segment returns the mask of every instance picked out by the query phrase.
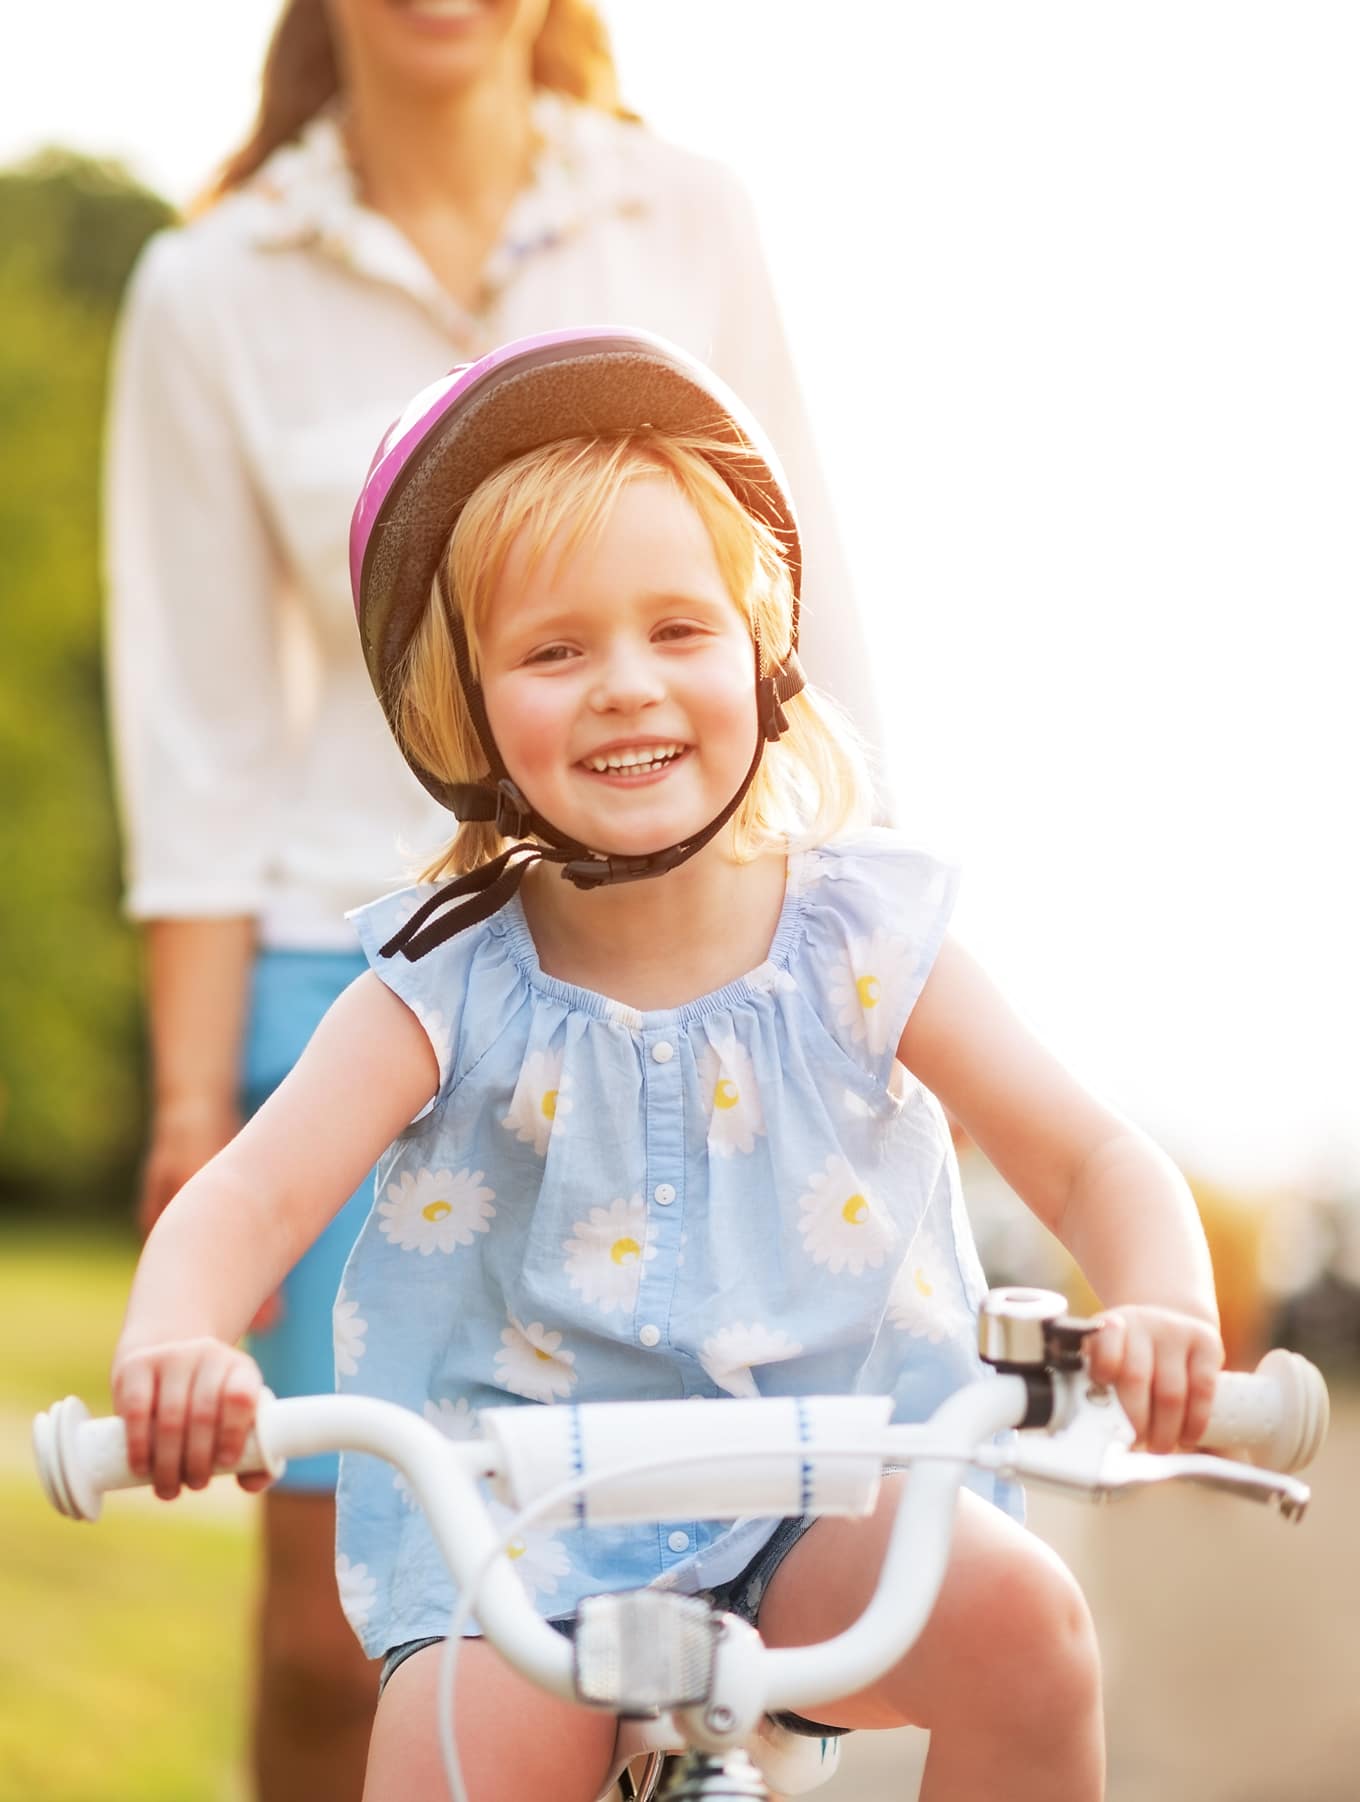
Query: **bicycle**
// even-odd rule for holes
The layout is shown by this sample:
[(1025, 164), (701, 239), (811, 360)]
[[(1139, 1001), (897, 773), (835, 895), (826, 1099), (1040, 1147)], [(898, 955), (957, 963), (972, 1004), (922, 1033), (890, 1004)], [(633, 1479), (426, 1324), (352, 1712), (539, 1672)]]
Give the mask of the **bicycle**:
[[(554, 1695), (610, 1710), (621, 1720), (607, 1796), (635, 1802), (690, 1802), (720, 1797), (759, 1802), (811, 1792), (833, 1775), (841, 1741), (796, 1737), (767, 1718), (866, 1686), (903, 1655), (926, 1623), (946, 1570), (956, 1492), (969, 1467), (1102, 1500), (1168, 1480), (1189, 1480), (1276, 1506), (1286, 1519), (1302, 1519), (1310, 1490), (1291, 1473), (1313, 1461), (1328, 1430), (1328, 1394), (1320, 1373), (1294, 1352), (1270, 1351), (1255, 1372), (1221, 1375), (1205, 1444), (1241, 1454), (1135, 1452), (1133, 1429), (1113, 1393), (1090, 1383), (1081, 1344), (1097, 1323), (1073, 1318), (1056, 1292), (1012, 1287), (990, 1291), (980, 1311), (980, 1351), (994, 1373), (956, 1392), (925, 1423), (889, 1423), (890, 1398), (858, 1396), (490, 1408), (479, 1414), (480, 1437), (453, 1443), (427, 1422), (394, 1404), (348, 1395), (261, 1400), (252, 1441), (237, 1469), (281, 1471), (285, 1459), (338, 1448), (383, 1456), (401, 1472), (426, 1514), (462, 1596), (444, 1650), (439, 1723), (450, 1795), (464, 1797), (452, 1734), (452, 1683), (462, 1622), (474, 1604), (487, 1639), (523, 1674)], [(586, 1598), (571, 1642), (542, 1621), (515, 1576), (505, 1549), (529, 1523), (648, 1521), (686, 1507), (707, 1518), (871, 1512), (884, 1471), (912, 1467), (875, 1594), (859, 1620), (833, 1640), (798, 1648), (765, 1648), (754, 1628), (698, 1599), (654, 1588)], [(34, 1420), (34, 1456), (48, 1501), (72, 1519), (97, 1520), (105, 1492), (132, 1486), (121, 1419), (95, 1419), (71, 1396)], [(507, 1526), (495, 1528), (476, 1486), (480, 1479), (517, 1512)]]

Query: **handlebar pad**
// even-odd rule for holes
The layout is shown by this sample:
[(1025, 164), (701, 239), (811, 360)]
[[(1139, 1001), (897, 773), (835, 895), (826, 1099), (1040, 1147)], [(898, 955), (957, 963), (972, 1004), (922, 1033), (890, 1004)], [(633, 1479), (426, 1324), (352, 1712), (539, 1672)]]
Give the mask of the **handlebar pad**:
[(1255, 1373), (1223, 1372), (1219, 1376), (1210, 1418), (1203, 1442), (1204, 1448), (1232, 1454), (1257, 1465), (1288, 1473), (1311, 1463), (1322, 1445), (1329, 1423), (1329, 1401), (1325, 1381), (1317, 1368), (1296, 1353), (1278, 1348), (1267, 1353)]
[[(560, 1525), (822, 1513), (865, 1515), (873, 1509), (882, 1473), (881, 1433), (892, 1408), (887, 1395), (583, 1404), (542, 1408), (506, 1407), (479, 1410), (479, 1429), (496, 1448), (499, 1497), (519, 1509), (585, 1473), (635, 1466), (648, 1459), (665, 1460), (664, 1467), (615, 1478), (564, 1499), (542, 1519)], [(846, 1452), (863, 1441), (864, 1453)]]

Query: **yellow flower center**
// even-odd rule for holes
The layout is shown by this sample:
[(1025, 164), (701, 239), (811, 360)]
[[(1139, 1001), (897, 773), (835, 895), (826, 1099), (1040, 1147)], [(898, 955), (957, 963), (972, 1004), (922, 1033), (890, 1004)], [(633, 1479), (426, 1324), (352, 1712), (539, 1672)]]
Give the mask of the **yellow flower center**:
[(637, 1241), (629, 1236), (615, 1241), (611, 1247), (610, 1254), (613, 1261), (620, 1265), (639, 1256), (641, 1249)]
[(880, 1000), (879, 979), (873, 975), (866, 975), (857, 979), (855, 986), (861, 1006), (866, 1010), (877, 1006)]
[(451, 1213), (451, 1204), (445, 1200), (440, 1199), (429, 1203), (421, 1210), (423, 1218), (433, 1223), (437, 1222)]
[(729, 1080), (724, 1078), (719, 1080), (715, 1087), (714, 1098), (715, 1106), (720, 1109), (730, 1109), (736, 1106), (739, 1100), (739, 1092), (734, 1084)]
[(516, 1559), (524, 1555), (527, 1550), (526, 1543), (522, 1539), (516, 1538), (507, 1543), (505, 1549), (510, 1559)]
[(546, 1092), (542, 1096), (540, 1105), (542, 1114), (550, 1120), (555, 1118), (558, 1091), (554, 1089)]
[(864, 1194), (856, 1193), (847, 1199), (842, 1206), (841, 1215), (847, 1224), (856, 1225), (863, 1224), (868, 1214), (868, 1204)]
[(933, 1287), (922, 1268), (918, 1267), (914, 1272), (914, 1284), (919, 1294), (924, 1297), (930, 1297), (933, 1293)]
[(533, 1354), (537, 1360), (547, 1363), (553, 1362), (552, 1354), (537, 1347), (532, 1347)]

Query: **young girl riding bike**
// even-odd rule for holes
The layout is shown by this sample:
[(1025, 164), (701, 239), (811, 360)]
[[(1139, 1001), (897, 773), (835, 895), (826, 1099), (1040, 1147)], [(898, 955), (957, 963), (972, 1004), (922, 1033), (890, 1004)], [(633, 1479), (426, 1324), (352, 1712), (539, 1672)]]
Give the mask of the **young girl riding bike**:
[[(803, 682), (797, 658), (799, 556), (793, 506), (758, 429), (707, 371), (659, 339), (605, 327), (509, 345), (416, 397), (381, 445), (355, 516), (351, 561), (364, 651), (382, 708), (415, 775), (464, 822), (426, 881), (354, 915), (371, 967), (331, 1009), (293, 1075), (168, 1208), (144, 1248), (113, 1373), (132, 1463), (168, 1498), (238, 1456), (259, 1396), (259, 1371), (234, 1345), (256, 1309), (381, 1151), (375, 1207), (349, 1264), (335, 1311), (338, 1384), (401, 1401), (460, 1436), (482, 1405), (695, 1396), (891, 1392), (898, 1418), (921, 1419), (977, 1372), (973, 1313), (982, 1291), (941, 1102), (1073, 1253), (1108, 1309), (1088, 1355), (1153, 1450), (1200, 1437), (1222, 1355), (1208, 1255), (1186, 1185), (1157, 1148), (1080, 1088), (1039, 1046), (947, 932), (955, 874), (891, 833), (867, 829), (867, 783), (851, 732)], [(785, 1721), (810, 1733), (915, 1722), (932, 1730), (924, 1797), (973, 1798), (1099, 1798), (1104, 1764), (1097, 1652), (1084, 1600), (1059, 1562), (1018, 1524), (1013, 1494), (983, 1478), (962, 1499), (950, 1570), (930, 1624), (908, 1656), (871, 1689)], [(847, 1626), (870, 1594), (897, 1497), (891, 1481), (872, 1520), (696, 1522), (534, 1534), (511, 1553), (540, 1610), (568, 1630), (583, 1595), (651, 1583), (712, 1594), (775, 1644), (807, 1643)], [(341, 1478), (339, 1574), (349, 1618), (386, 1677), (369, 1756), (370, 1799), (438, 1792), (434, 1655), (455, 1597), (423, 1520), (385, 1465), (353, 1456)], [(477, 1638), (465, 1648), (458, 1721), (470, 1793), (484, 1802), (538, 1793), (591, 1802), (610, 1759), (613, 1720), (538, 1694)]]

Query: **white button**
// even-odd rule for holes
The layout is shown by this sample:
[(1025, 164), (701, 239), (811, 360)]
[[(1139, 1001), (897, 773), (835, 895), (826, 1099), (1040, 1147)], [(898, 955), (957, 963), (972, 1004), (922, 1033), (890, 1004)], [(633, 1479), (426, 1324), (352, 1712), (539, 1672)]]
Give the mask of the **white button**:
[(653, 1060), (661, 1064), (665, 1064), (671, 1060), (674, 1054), (674, 1047), (670, 1042), (662, 1040), (657, 1042), (653, 1045), (651, 1053)]
[(667, 1206), (673, 1202), (676, 1196), (676, 1189), (668, 1183), (661, 1183), (654, 1189), (654, 1199), (658, 1205)]
[(659, 1343), (661, 1336), (660, 1330), (654, 1325), (650, 1324), (643, 1326), (639, 1331), (638, 1337), (641, 1344), (647, 1347), (654, 1347)]
[(679, 1552), (687, 1550), (689, 1546), (689, 1536), (682, 1531), (676, 1530), (668, 1536), (668, 1546), (672, 1551)]

